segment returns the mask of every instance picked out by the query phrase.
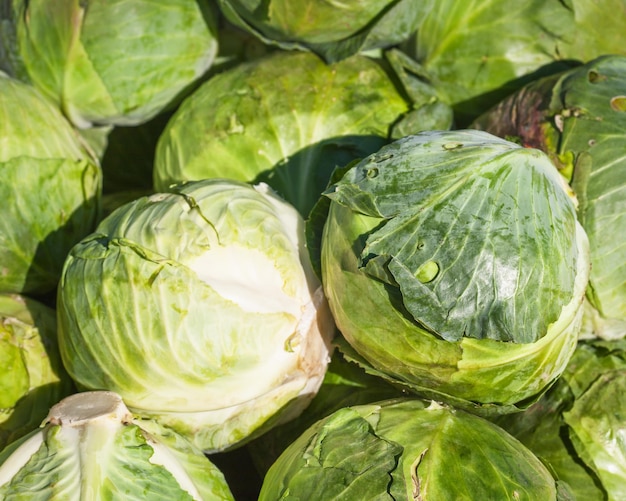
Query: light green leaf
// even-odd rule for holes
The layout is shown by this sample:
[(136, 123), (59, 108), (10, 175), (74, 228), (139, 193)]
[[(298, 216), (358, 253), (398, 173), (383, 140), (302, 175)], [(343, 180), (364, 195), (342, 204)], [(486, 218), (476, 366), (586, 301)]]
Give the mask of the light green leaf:
[(626, 411), (623, 405), (619, 405), (626, 390), (626, 370), (623, 369), (604, 373), (581, 395), (575, 400), (571, 409), (563, 413), (563, 417), (568, 426), (573, 445), (580, 456), (591, 469), (598, 475), (603, 487), (609, 495), (608, 499), (616, 501), (626, 497)]

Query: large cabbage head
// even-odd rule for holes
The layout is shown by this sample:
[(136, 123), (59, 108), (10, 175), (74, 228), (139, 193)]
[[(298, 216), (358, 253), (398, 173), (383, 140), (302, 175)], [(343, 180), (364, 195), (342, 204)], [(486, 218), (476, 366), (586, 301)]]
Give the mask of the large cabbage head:
[(315, 394), (324, 376), (329, 357), (328, 342), (335, 329), (320, 285), (312, 270), (304, 243), (302, 219), (297, 211), (262, 185), (256, 186), (225, 180), (207, 180), (188, 183), (122, 206), (102, 221), (94, 233), (75, 246), (67, 258), (58, 294), (59, 340), (65, 366), (82, 389), (107, 389), (119, 393), (134, 413), (155, 418), (185, 435), (204, 451), (215, 451), (240, 444), (267, 427), (298, 414)]
[(89, 153), (70, 124), (52, 103), (33, 87), (0, 73), (0, 201), (0, 292), (32, 293), (41, 294), (49, 292), (56, 287), (66, 255), (70, 248), (95, 227), (100, 212), (101, 172), (97, 160)]
[(324, 288), (338, 326), (353, 357), (380, 374), (430, 396), (478, 411), (509, 412), (540, 396), (562, 372), (575, 346), (580, 328), (583, 299), (589, 272), (588, 241), (576, 217), (575, 205), (568, 187), (548, 157), (539, 150), (525, 148), (482, 131), (430, 131), (400, 139), (351, 167), (326, 193), (331, 201), (321, 240), (321, 265)]
[(202, 452), (195, 448), (179, 435), (153, 421), (135, 418), (118, 395), (111, 391), (77, 393), (67, 397), (52, 406), (39, 429), (6, 447), (0, 454), (0, 498), (5, 499), (44, 499), (52, 501), (80, 501), (90, 499), (121, 499), (132, 501), (151, 499), (165, 499), (191, 501), (233, 501), (233, 496), (223, 475)]
[(1, 0), (5, 6), (0, 16), (5, 33), (0, 42), (4, 47), (0, 52), (0, 67), (18, 77), (30, 81), (57, 104), (76, 126), (85, 127), (95, 124), (114, 124), (129, 125), (144, 122), (175, 102), (184, 91), (211, 66), (217, 51), (216, 27), (211, 4), (205, 0), (174, 0), (166, 2), (150, 2), (143, 0), (14, 0)]
[(57, 340), (56, 315), (54, 310), (40, 302), (21, 295), (11, 294), (0, 294), (0, 384), (0, 449), (39, 426), (51, 406), (70, 393), (74, 388), (71, 380), (62, 365)]
[(312, 425), (288, 446), (266, 474), (258, 501), (273, 501), (279, 499), (341, 499), (345, 501), (361, 501), (365, 499), (396, 501), (467, 499), (545, 501), (560, 499), (558, 485), (546, 466), (527, 448), (499, 427), (484, 419), (460, 410), (416, 399), (397, 399), (342, 408)]

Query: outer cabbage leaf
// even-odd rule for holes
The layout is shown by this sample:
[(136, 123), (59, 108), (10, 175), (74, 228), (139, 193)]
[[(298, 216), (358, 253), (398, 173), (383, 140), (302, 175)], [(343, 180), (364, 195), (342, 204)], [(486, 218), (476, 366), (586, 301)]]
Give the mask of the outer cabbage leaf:
[(574, 20), (574, 25), (567, 35), (566, 40), (561, 41), (558, 46), (559, 54), (565, 59), (576, 59), (586, 63), (602, 55), (615, 54), (626, 54), (624, 47), (624, 41), (623, 20), (626, 13), (626, 2), (622, 0), (568, 0), (565, 4), (573, 12)]
[(399, 444), (388, 441), (377, 434), (370, 424), (357, 410), (348, 407), (338, 410), (296, 440), (269, 470), (262, 487), (259, 500), (279, 499), (284, 500), (309, 498), (331, 500), (393, 499), (388, 493), (388, 487), (391, 479), (390, 474), (396, 467), (397, 456), (401, 454), (402, 448)]
[(34, 88), (0, 73), (0, 198), (2, 202), (0, 222), (0, 292), (44, 294), (53, 290), (57, 285), (64, 259), (71, 247), (94, 228), (99, 217), (101, 182), (101, 172), (97, 161), (85, 147), (80, 138), (58, 110)]
[(571, 408), (562, 414), (569, 429), (573, 444), (581, 458), (596, 472), (603, 486), (610, 494), (609, 498), (616, 500), (626, 497), (626, 409), (614, 403), (622, 401), (626, 385), (626, 369), (604, 374), (594, 381), (584, 394), (577, 398)]

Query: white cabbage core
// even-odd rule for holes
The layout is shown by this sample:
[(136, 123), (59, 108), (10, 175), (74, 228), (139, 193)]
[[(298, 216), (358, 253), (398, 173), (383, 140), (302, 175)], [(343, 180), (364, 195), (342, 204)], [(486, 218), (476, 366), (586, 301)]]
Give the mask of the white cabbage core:
[(246, 312), (268, 313), (285, 312), (294, 315), (297, 319), (300, 315), (301, 304), (298, 299), (287, 295), (283, 289), (284, 281), (279, 271), (268, 257), (258, 250), (235, 245), (224, 246), (216, 246), (208, 252), (193, 259), (187, 264), (198, 276), (202, 280), (209, 285), (224, 298), (235, 303)]

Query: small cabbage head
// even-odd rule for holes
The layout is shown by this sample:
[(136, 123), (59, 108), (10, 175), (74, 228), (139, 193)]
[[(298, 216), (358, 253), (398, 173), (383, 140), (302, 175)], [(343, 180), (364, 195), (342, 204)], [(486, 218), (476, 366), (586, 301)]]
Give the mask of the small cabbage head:
[(57, 285), (65, 258), (71, 247), (94, 229), (99, 217), (101, 192), (101, 172), (98, 162), (86, 148), (74, 129), (53, 104), (34, 88), (0, 72), (0, 199), (2, 203), (0, 210), (0, 292), (44, 294), (52, 291)]
[(560, 498), (558, 485), (545, 465), (527, 448), (499, 427), (481, 417), (434, 403), (405, 398), (343, 408), (312, 425), (283, 452), (266, 474), (258, 501), (273, 501), (279, 499), (341, 499), (347, 501), (370, 499), (397, 501), (459, 499), (505, 499), (533, 501), (539, 500), (554, 501)]
[(122, 499), (131, 501), (149, 499), (164, 499), (192, 501), (230, 501), (234, 499), (223, 475), (204, 454), (176, 433), (149, 420), (135, 418), (118, 395), (112, 392), (99, 391), (78, 393), (68, 396), (53, 406), (39, 428), (5, 448), (0, 454), (0, 498), (5, 499), (45, 499), (52, 500)]
[(56, 314), (54, 310), (38, 301), (17, 294), (0, 294), (0, 384), (0, 449), (39, 426), (51, 406), (75, 390), (72, 381), (62, 366), (57, 340)]
[(217, 51), (216, 23), (212, 5), (206, 0), (173, 0), (165, 3), (140, 0), (62, 0), (51, 2), (47, 0), (16, 0), (7, 4), (2, 21), (6, 34), (0, 42), (5, 47), (0, 52), (0, 67), (15, 76), (30, 82), (56, 103), (76, 126), (86, 128), (94, 124), (134, 125), (146, 121), (173, 104), (211, 66)]
[(583, 299), (590, 268), (587, 236), (576, 218), (575, 204), (569, 188), (547, 156), (539, 150), (525, 148), (481, 131), (429, 131), (400, 139), (354, 165), (326, 192), (331, 201), (321, 240), (321, 264), (323, 285), (348, 355), (376, 372), (430, 397), (480, 412), (511, 412), (537, 398), (560, 376), (576, 345), (581, 324)]
[(329, 341), (334, 333), (334, 325), (321, 287), (311, 267), (304, 241), (304, 222), (295, 209), (262, 185), (256, 186), (225, 180), (204, 180), (173, 187), (170, 192), (160, 193), (123, 205), (102, 221), (94, 233), (75, 246), (67, 258), (58, 294), (60, 348), (66, 368), (80, 387), (87, 389), (107, 389), (119, 393), (133, 413), (157, 419), (188, 437), (203, 451), (218, 451), (240, 444), (274, 424), (299, 414), (315, 394), (323, 378), (329, 358)]

